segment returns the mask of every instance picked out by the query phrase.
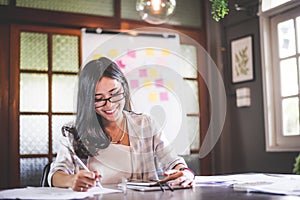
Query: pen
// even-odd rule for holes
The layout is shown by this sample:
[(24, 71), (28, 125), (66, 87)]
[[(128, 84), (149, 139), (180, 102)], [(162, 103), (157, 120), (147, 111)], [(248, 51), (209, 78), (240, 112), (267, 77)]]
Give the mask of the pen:
[[(84, 169), (89, 172), (90, 172), (90, 171), (87, 167), (76, 154), (72, 154), (73, 157), (76, 162)], [(96, 184), (96, 185), (102, 189), (103, 187), (100, 182), (98, 178), (97, 177)]]
[(174, 188), (167, 183), (164, 184), (173, 192), (174, 190)]
[(157, 181), (159, 182), (157, 182), (163, 192), (166, 190), (162, 187), (165, 186), (166, 186), (170, 189), (168, 190), (171, 190), (173, 193), (174, 189), (172, 186), (171, 187), (169, 183), (165, 182)]
[[(72, 150), (69, 146), (63, 144), (69, 151), (74, 160), (84, 169), (89, 172), (91, 171), (87, 168), (87, 167), (76, 154)], [(103, 189), (103, 187), (100, 182), (98, 178), (97, 178), (96, 182), (96, 186), (101, 187), (99, 188)]]
[(170, 190), (173, 192), (174, 190), (174, 188), (167, 182), (171, 180), (169, 175), (168, 177), (167, 177), (163, 179), (158, 181), (159, 185), (166, 185), (169, 189)]
[(158, 184), (162, 192), (165, 192), (165, 190), (160, 182), (158, 180)]

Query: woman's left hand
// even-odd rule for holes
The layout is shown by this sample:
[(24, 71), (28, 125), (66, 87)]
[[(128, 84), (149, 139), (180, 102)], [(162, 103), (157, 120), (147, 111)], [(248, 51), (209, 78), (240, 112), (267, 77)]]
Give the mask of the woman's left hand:
[(194, 179), (195, 175), (189, 169), (177, 170), (173, 169), (175, 170), (169, 170), (164, 172), (164, 176), (165, 175), (167, 176), (159, 182), (163, 182), (162, 183), (168, 182), (172, 186), (179, 185), (183, 187), (193, 186), (194, 184)]

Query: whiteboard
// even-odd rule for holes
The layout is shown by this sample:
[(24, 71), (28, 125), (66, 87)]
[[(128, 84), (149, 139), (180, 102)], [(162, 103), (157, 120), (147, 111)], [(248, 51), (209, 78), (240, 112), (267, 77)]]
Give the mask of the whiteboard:
[(128, 34), (115, 34), (100, 32), (88, 33), (84, 28), (82, 31), (82, 66), (91, 60), (99, 58), (103, 56), (107, 57), (115, 61), (119, 66), (127, 78), (130, 88), (133, 111), (139, 113), (144, 113), (152, 116), (158, 123), (169, 141), (179, 155), (188, 154), (190, 150), (190, 143), (186, 129), (187, 120), (186, 113), (186, 102), (193, 103), (199, 103), (191, 97), (194, 91), (190, 91), (180, 74), (180, 66), (182, 62), (180, 56), (180, 39), (178, 34), (161, 33), (153, 36), (147, 34), (135, 36)]

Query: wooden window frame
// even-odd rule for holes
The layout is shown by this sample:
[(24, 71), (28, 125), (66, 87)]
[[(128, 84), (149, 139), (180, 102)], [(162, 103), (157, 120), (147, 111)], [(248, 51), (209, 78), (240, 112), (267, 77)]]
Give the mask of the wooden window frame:
[[(49, 120), (49, 125), (48, 129), (49, 139), (48, 147), (49, 151), (48, 154), (42, 154), (20, 155), (19, 150), (20, 149), (15, 146), (19, 147), (19, 118), (21, 114), (29, 114), (31, 113), (25, 112), (19, 112), (20, 94), (19, 88), (20, 78), (20, 74), (22, 70), (20, 70), (20, 36), (21, 32), (34, 32), (50, 34), (50, 36), (54, 34), (72, 35), (76, 35), (79, 37), (78, 44), (80, 48), (81, 31), (77, 29), (70, 29), (41, 26), (14, 25), (13, 25), (11, 27), (11, 36), (10, 77), (10, 99), (14, 101), (9, 103), (11, 104), (9, 111), (10, 115), (9, 119), (10, 135), (10, 157), (16, 158), (18, 159), (10, 159), (10, 174), (15, 174), (14, 176), (10, 176), (11, 187), (19, 187), (20, 181), (20, 158), (36, 158), (41, 157), (48, 158), (50, 162), (55, 155), (52, 152), (52, 142), (51, 117)], [(48, 52), (51, 52), (52, 52), (52, 43), (48, 39)], [(52, 57), (50, 53), (48, 54), (49, 66), (53, 65), (52, 64)], [(48, 97), (49, 105), (50, 109), (52, 96), (51, 98), (51, 93)], [(52, 115), (52, 111), (48, 108), (48, 112), (42, 113), (43, 114)], [(48, 70), (48, 77), (52, 76), (51, 70)], [(79, 63), (81, 63), (80, 55), (79, 56)], [(32, 114), (42, 114), (33, 112)], [(79, 55), (81, 51), (79, 47)], [(50, 83), (49, 87), (51, 87), (51, 79)], [(65, 74), (71, 74), (66, 72)]]

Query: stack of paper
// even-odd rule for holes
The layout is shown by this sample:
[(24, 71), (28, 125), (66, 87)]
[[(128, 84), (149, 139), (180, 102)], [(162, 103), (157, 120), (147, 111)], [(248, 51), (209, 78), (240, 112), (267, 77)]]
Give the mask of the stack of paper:
[(221, 175), (213, 176), (196, 176), (195, 181), (196, 186), (224, 186), (233, 187), (235, 190), (251, 192), (260, 192), (276, 194), (293, 195), (300, 196), (300, 176), (298, 175), (271, 174), (257, 173), (250, 173), (246, 174)]

